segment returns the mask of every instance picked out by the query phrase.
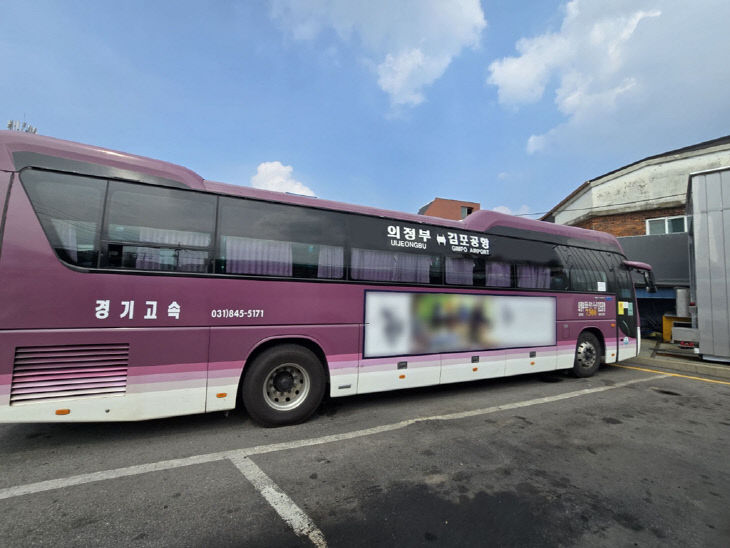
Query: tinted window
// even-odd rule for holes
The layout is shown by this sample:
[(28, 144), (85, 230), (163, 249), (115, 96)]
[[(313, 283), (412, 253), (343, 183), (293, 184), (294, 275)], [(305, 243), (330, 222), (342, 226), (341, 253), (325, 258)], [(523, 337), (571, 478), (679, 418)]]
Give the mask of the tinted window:
[(637, 331), (636, 320), (634, 307), (635, 303), (634, 298), (634, 287), (628, 270), (624, 267), (616, 268), (617, 288), (617, 301), (618, 311), (617, 316), (618, 324), (622, 333), (633, 338), (637, 336)]
[(352, 248), (351, 253), (351, 278), (355, 280), (423, 283), (428, 285), (431, 281), (432, 266), (436, 258), (428, 255), (387, 251)]
[(486, 276), (486, 285), (493, 287), (510, 287), (512, 283), (511, 265), (506, 263), (488, 261), (485, 266)]
[(281, 204), (275, 204), (250, 200), (222, 197), (220, 201), (219, 248), (216, 264), (216, 272), (231, 274), (247, 274), (307, 278), (339, 279), (344, 278), (345, 216), (339, 213)]
[(109, 182), (109, 189), (104, 237), (107, 243), (106, 267), (191, 272), (206, 272), (212, 255), (211, 251), (216, 217), (216, 197), (188, 191), (118, 182)]
[(614, 290), (610, 266), (605, 257), (606, 253), (577, 247), (558, 246), (557, 251), (565, 267), (570, 289), (574, 291), (589, 292), (610, 292)]
[(481, 258), (464, 257), (460, 258), (451, 257), (447, 257), (445, 261), (445, 281), (447, 284), (476, 286), (485, 286), (486, 271), (485, 260)]
[(517, 282), (517, 287), (522, 288), (531, 288), (546, 289), (550, 287), (550, 268), (546, 266), (530, 264), (522, 264), (516, 266)]
[(86, 267), (96, 267), (99, 253), (98, 238), (106, 181), (74, 175), (47, 172), (40, 170), (23, 170), (21, 177), (22, 182), (51, 245), (61, 259), (69, 263)]

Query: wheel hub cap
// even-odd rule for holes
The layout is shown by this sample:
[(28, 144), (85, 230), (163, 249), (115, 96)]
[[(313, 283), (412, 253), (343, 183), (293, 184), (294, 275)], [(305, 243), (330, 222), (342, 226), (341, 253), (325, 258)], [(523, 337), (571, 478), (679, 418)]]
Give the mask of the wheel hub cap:
[(277, 391), (281, 392), (285, 392), (289, 391), (293, 387), (294, 381), (293, 376), (288, 372), (281, 372), (276, 375), (273, 382), (275, 387)]

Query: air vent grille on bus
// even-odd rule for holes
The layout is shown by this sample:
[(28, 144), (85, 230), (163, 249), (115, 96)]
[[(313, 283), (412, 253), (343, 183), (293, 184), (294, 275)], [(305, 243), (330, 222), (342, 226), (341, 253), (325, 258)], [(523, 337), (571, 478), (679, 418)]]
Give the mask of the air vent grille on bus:
[(27, 347), (16, 347), (10, 398), (11, 405), (16, 404), (72, 398), (124, 393), (126, 391), (129, 348), (129, 344), (97, 344), (89, 345)]

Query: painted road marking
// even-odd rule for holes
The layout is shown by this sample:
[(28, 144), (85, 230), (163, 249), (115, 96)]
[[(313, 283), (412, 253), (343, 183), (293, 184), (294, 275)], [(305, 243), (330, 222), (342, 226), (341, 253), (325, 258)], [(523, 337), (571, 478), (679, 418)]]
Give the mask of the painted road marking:
[(295, 502), (285, 494), (271, 478), (267, 475), (248, 457), (239, 455), (230, 459), (246, 478), (261, 494), (280, 516), (294, 531), (299, 536), (306, 536), (317, 548), (325, 548), (327, 544), (324, 535), (307, 514), (297, 506)]
[(390, 424), (355, 431), (309, 439), (256, 446), (248, 448), (206, 454), (90, 473), (44, 481), (0, 489), (0, 500), (74, 486), (178, 468), (228, 459), (231, 460), (246, 457), (349, 440), (397, 430), (422, 422), (454, 420), (549, 403), (602, 392), (672, 376), (662, 372), (661, 374), (617, 383), (613, 385), (586, 389), (540, 398), (462, 412), (410, 419)]
[(730, 385), (730, 382), (712, 379), (701, 377), (685, 375), (681, 374), (671, 373), (663, 371), (624, 365), (612, 364), (612, 366), (627, 369), (635, 370), (645, 372), (657, 373), (661, 373), (668, 376), (683, 378), (702, 381), (712, 383), (726, 385)]

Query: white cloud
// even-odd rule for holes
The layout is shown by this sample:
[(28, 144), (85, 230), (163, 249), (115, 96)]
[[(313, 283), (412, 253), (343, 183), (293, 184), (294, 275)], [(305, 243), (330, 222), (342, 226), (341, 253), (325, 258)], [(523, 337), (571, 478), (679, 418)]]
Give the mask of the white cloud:
[(525, 215), (529, 214), (529, 208), (526, 204), (521, 206), (516, 210), (514, 211), (510, 208), (503, 205), (492, 208), (493, 212), (494, 211), (510, 215)]
[(339, 39), (346, 42), (358, 42), (374, 71), (379, 87), (389, 95), (392, 106), (414, 106), (424, 101), (424, 89), (441, 77), (453, 59), (466, 47), (478, 48), (481, 31), (487, 26), (479, 0), (376, 0), (365, 2), (358, 0), (312, 0), (305, 2), (294, 0), (271, 0), (271, 15), (294, 40), (313, 41), (327, 29), (333, 29)]
[(529, 155), (540, 151), (544, 149), (546, 141), (546, 136), (542, 135), (531, 135), (528, 139), (526, 149)]
[(488, 83), (496, 86), (500, 104), (509, 108), (535, 103), (551, 96), (556, 109), (565, 118), (561, 124), (532, 135), (526, 144), (528, 153), (591, 142), (591, 138), (602, 139), (609, 138), (647, 142), (651, 135), (668, 135), (691, 128), (703, 128), (712, 137), (727, 133), (730, 114), (725, 91), (730, 83), (730, 64), (720, 61), (721, 52), (730, 51), (730, 35), (725, 28), (730, 18), (730, 2), (711, 0), (697, 3), (675, 0), (572, 0), (564, 6), (564, 17), (559, 30), (522, 38), (516, 44), (517, 55), (495, 60), (489, 67)]
[[(572, 0), (565, 8), (566, 14), (559, 32), (545, 34), (532, 38), (521, 38), (515, 46), (520, 55), (495, 61), (490, 65), (488, 83), (498, 86), (498, 96), (501, 103), (511, 105), (536, 102), (541, 99), (549, 80), (555, 75), (560, 82), (560, 86), (556, 93), (556, 102), (561, 111), (567, 114), (574, 114), (592, 102), (594, 94), (602, 95), (611, 94), (611, 88), (615, 83), (615, 75), (624, 67), (624, 51), (642, 19), (660, 17), (661, 10), (637, 10), (628, 6), (623, 10), (604, 9), (605, 3), (594, 0)], [(596, 10), (594, 4), (600, 3), (602, 9)]]
[(251, 177), (251, 186), (260, 189), (298, 194), (309, 196), (315, 196), (314, 191), (299, 181), (292, 177), (293, 167), (284, 165), (278, 161), (260, 163), (257, 169), (257, 173)]

